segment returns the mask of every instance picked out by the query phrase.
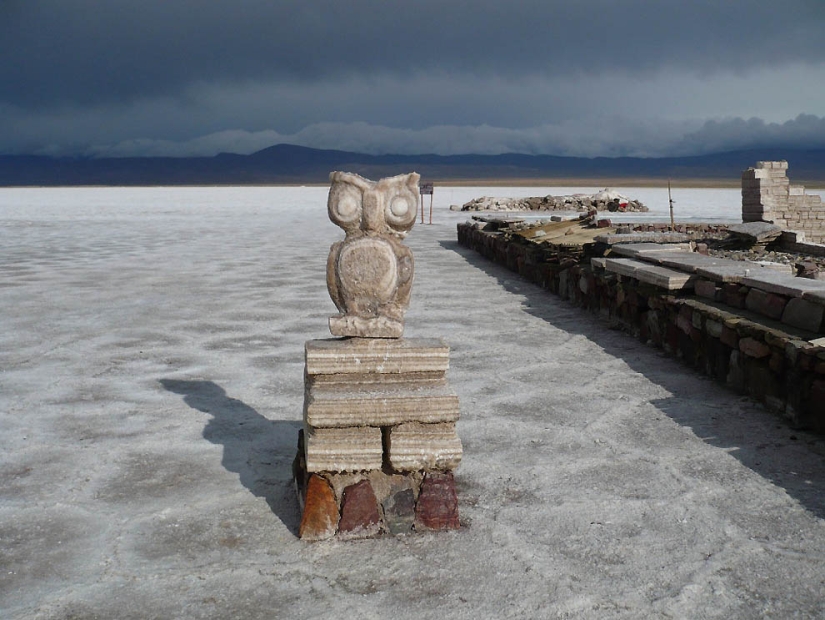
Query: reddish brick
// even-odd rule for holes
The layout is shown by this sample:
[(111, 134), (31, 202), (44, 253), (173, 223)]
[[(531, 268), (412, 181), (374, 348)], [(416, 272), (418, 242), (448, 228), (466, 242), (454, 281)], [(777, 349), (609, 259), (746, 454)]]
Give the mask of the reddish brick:
[(720, 289), (714, 282), (700, 279), (695, 282), (694, 286), (694, 290), (697, 295), (708, 299), (715, 300), (718, 298)]
[(747, 337), (739, 340), (739, 350), (747, 356), (759, 359), (770, 355), (770, 347), (767, 345), (751, 337)]
[(741, 287), (737, 284), (733, 283), (726, 283), (722, 289), (722, 301), (728, 305), (737, 308), (744, 308), (745, 306), (746, 295), (749, 289), (746, 287)]
[(449, 473), (427, 473), (422, 483), (420, 492), (416, 506), (416, 528), (439, 530), (444, 529), (459, 529), (458, 503), (453, 474)]
[(321, 540), (330, 538), (335, 535), (339, 518), (339, 513), (332, 488), (325, 479), (316, 474), (312, 474), (309, 478), (307, 486), (305, 505), (299, 531), (300, 538), (308, 540)]
[(365, 538), (378, 534), (381, 529), (381, 520), (378, 510), (377, 500), (369, 480), (364, 479), (357, 483), (345, 488), (342, 496), (341, 517), (338, 527), (339, 536), (347, 538)]

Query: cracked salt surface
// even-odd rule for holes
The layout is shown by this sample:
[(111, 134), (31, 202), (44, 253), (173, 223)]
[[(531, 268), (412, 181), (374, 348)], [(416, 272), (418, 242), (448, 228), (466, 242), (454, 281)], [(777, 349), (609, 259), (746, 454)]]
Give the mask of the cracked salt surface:
[(466, 450), (456, 478), (464, 528), (455, 532), (361, 541), (306, 544), (295, 537), (300, 512), (289, 480), (303, 403), (303, 342), (328, 336), (326, 318), (335, 312), (325, 287), (326, 255), (341, 232), (326, 219), (326, 188), (221, 188), (61, 189), (0, 189), (0, 553), (0, 615), (4, 618), (339, 618), (344, 616), (414, 618), (645, 618), (825, 617), (825, 440), (785, 426), (760, 407), (718, 386), (457, 245), (454, 224), (467, 218), (446, 208), (484, 194), (514, 195), (514, 188), (436, 188), (434, 225), (417, 225), (406, 240), (415, 253), (417, 272), (405, 335), (444, 338), (452, 348), (448, 377), (462, 404), (458, 431)]

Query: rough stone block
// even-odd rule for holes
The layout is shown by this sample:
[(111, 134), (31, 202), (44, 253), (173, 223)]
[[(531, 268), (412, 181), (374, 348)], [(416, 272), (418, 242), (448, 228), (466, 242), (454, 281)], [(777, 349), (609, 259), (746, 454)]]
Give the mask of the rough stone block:
[(302, 540), (322, 540), (330, 538), (335, 535), (340, 517), (332, 488), (325, 479), (315, 474), (309, 477), (303, 514), (299, 528), (299, 535)]
[(716, 300), (720, 293), (720, 288), (713, 282), (708, 280), (698, 279), (694, 284), (694, 292), (699, 296), (712, 300)]
[(784, 311), (787, 301), (787, 297), (765, 292), (754, 288), (749, 291), (746, 298), (745, 303), (747, 309), (758, 313), (773, 319), (780, 319)]
[(750, 291), (746, 288), (733, 283), (725, 283), (722, 289), (722, 301), (726, 304), (735, 308), (745, 308), (746, 295)]
[(305, 433), (306, 443), (306, 467), (309, 472), (319, 472), (323, 471), (336, 472), (372, 470), (381, 468), (383, 460), (383, 449), (381, 428), (363, 426), (346, 428), (307, 428)]
[(825, 307), (817, 303), (814, 303), (800, 298), (796, 298), (789, 301), (782, 316), (782, 322), (798, 328), (817, 333), (821, 331), (823, 324), (823, 316), (825, 313)]
[(462, 444), (456, 432), (454, 423), (432, 424), (409, 423), (391, 427), (388, 432), (388, 457), (390, 465), (397, 471), (433, 470), (453, 470), (459, 465), (462, 455)]
[(341, 514), (338, 526), (338, 533), (340, 538), (348, 539), (353, 538), (365, 538), (377, 535), (381, 532), (381, 519), (378, 509), (378, 502), (369, 480), (365, 479), (345, 488), (342, 497)]
[(436, 371), (446, 372), (449, 366), (449, 347), (440, 339), (400, 339), (355, 338), (351, 339), (324, 339), (308, 341), (305, 347), (307, 375), (353, 373), (398, 373)]
[(395, 535), (407, 534), (412, 530), (415, 519), (415, 500), (413, 488), (397, 488), (391, 489), (390, 493), (382, 503), (385, 524), (390, 534)]
[(723, 325), (717, 321), (709, 319), (705, 321), (705, 329), (707, 334), (712, 337), (716, 338), (720, 337), (723, 329)]
[(458, 509), (458, 503), (453, 474), (449, 473), (427, 473), (423, 481), (416, 506), (416, 529), (429, 529), (433, 530), (456, 529), (460, 528)]

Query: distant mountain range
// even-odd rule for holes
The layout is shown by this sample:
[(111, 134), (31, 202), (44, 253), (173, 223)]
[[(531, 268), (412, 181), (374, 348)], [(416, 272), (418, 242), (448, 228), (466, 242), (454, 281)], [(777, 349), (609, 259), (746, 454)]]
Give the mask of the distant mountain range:
[(0, 156), (0, 186), (67, 186), (90, 185), (126, 186), (149, 185), (246, 185), (324, 183), (333, 169), (354, 172), (373, 179), (416, 170), (426, 181), (512, 179), (558, 179), (567, 178), (590, 179), (712, 179), (738, 181), (743, 171), (760, 160), (787, 159), (792, 182), (825, 181), (825, 150), (799, 150), (778, 148), (738, 151), (689, 157), (645, 158), (586, 158), (517, 154), (485, 155), (371, 155), (333, 150), (321, 150), (286, 144), (279, 144), (248, 155), (222, 154), (212, 157), (153, 157), (131, 158), (52, 157), (24, 155)]

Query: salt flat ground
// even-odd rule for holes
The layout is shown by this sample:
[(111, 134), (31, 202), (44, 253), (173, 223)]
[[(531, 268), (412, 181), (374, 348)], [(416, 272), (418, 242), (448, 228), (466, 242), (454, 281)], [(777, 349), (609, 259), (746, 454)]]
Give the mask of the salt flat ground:
[(459, 531), (352, 542), (303, 543), (295, 537), (300, 513), (289, 482), (303, 399), (303, 343), (328, 336), (325, 322), (334, 309), (325, 289), (324, 270), (329, 245), (344, 234), (326, 219), (324, 188), (0, 190), (0, 618), (723, 618), (821, 618), (825, 616), (825, 441), (792, 429), (759, 408), (577, 309), (455, 245), (455, 223), (465, 218), (438, 203), (434, 226), (417, 226), (408, 237), (417, 268), (406, 336), (443, 338), (453, 347), (449, 377), (461, 401), (460, 433), (466, 454), (457, 474), (463, 527)]

